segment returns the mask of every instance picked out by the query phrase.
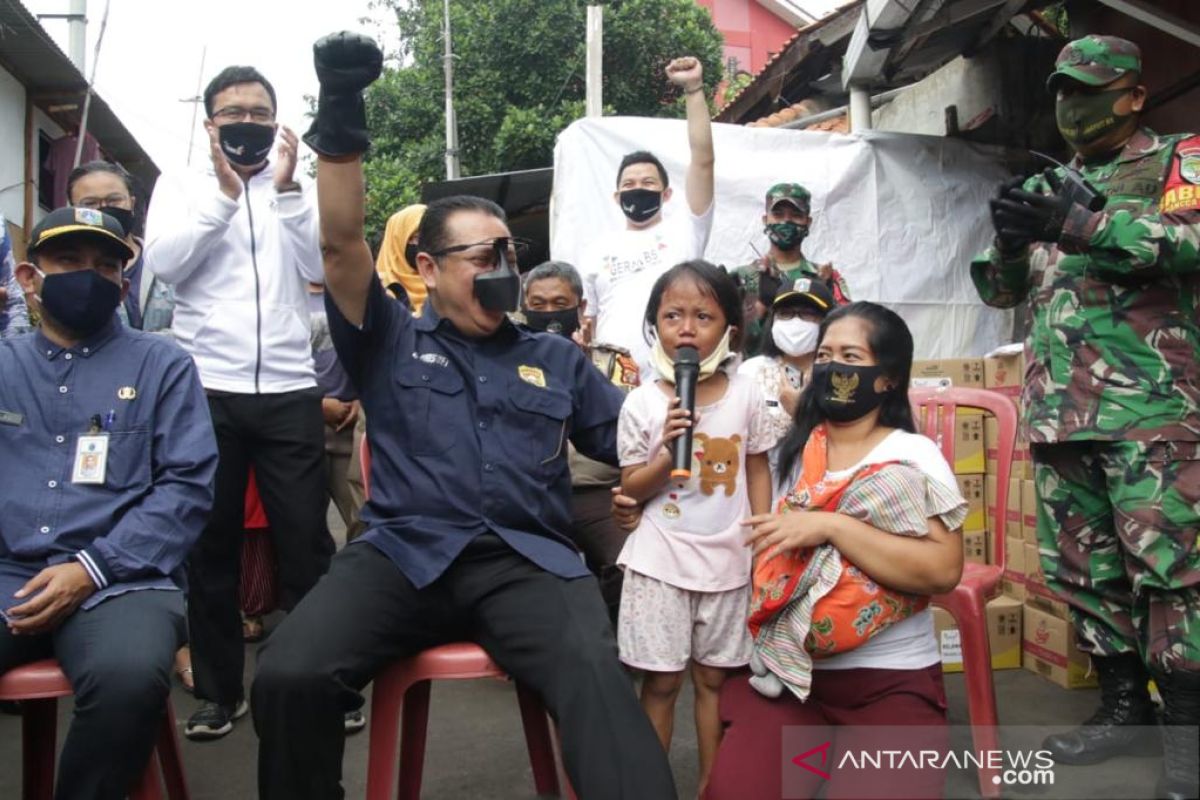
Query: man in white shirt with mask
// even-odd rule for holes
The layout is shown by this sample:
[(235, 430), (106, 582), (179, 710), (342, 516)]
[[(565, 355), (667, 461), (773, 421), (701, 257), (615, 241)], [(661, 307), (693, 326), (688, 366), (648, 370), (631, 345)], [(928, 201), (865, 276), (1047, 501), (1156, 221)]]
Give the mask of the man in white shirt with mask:
[(685, 186), (686, 210), (664, 221), (664, 207), (675, 194), (666, 171), (659, 159), (646, 150), (626, 154), (619, 166), (614, 197), (627, 220), (623, 231), (603, 236), (588, 249), (581, 263), (589, 327), (594, 341), (631, 351), (644, 378), (653, 376), (649, 347), (643, 335), (642, 320), (652, 285), (663, 272), (681, 262), (702, 257), (712, 225), (714, 186), (714, 156), (711, 120), (703, 86), (702, 66), (697, 58), (685, 57), (672, 60), (665, 70), (669, 80), (681, 88), (685, 96), (690, 159)]

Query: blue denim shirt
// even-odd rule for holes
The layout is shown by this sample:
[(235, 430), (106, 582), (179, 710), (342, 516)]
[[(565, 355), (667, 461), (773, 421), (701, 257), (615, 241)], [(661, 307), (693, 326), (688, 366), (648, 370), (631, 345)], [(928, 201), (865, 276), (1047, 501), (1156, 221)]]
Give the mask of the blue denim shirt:
[(428, 303), (422, 317), (414, 318), (405, 304), (388, 297), (379, 283), (373, 281), (362, 329), (350, 324), (327, 295), (326, 304), (330, 328), (341, 363), (357, 389), (368, 420), (367, 435), (371, 451), (370, 498), (362, 513), (368, 531), (360, 538), (384, 552), (419, 589), (436, 580), (474, 537), (491, 531), (536, 565), (566, 579), (588, 575), (581, 556), (566, 535), (571, 521), (567, 439), (588, 457), (616, 465), (616, 428), (624, 394), (606, 380), (577, 346), (562, 336), (529, 332), (505, 321), (496, 333), (482, 340), (465, 337)]
[[(83, 605), (87, 609), (115, 594), (137, 589), (184, 587), (183, 561), (205, 525), (212, 504), (217, 452), (207, 402), (192, 360), (170, 339), (127, 329), (115, 318), (99, 332), (69, 349), (56, 346), (38, 330), (0, 342), (0, 609), (15, 605), (12, 594), (44, 567), (75, 559), (85, 567), (98, 589)], [(89, 431), (96, 416), (109, 436), (104, 485), (72, 483), (77, 438)]]

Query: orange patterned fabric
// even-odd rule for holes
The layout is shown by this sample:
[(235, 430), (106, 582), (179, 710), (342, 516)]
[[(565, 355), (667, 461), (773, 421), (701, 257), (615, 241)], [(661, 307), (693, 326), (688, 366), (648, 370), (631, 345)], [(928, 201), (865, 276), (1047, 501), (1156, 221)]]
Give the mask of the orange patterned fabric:
[[(769, 559), (756, 559), (753, 572), (752, 596), (749, 626), (752, 634), (758, 639), (761, 629), (807, 592), (824, 586), (826, 590), (814, 604), (810, 630), (803, 644), (807, 653), (818, 658), (854, 649), (886, 627), (909, 617), (927, 607), (930, 598), (894, 591), (881, 586), (844, 558), (820, 558), (822, 547), (783, 552)], [(814, 430), (803, 451), (801, 474), (794, 489), (779, 502), (778, 513), (838, 510), (848, 490), (870, 488), (879, 492), (880, 506), (900, 499), (892, 495), (886, 481), (867, 481), (873, 476), (898, 462), (871, 464), (840, 480), (827, 480), (827, 433), (822, 425)], [(862, 506), (864, 498), (859, 498), (855, 505)]]

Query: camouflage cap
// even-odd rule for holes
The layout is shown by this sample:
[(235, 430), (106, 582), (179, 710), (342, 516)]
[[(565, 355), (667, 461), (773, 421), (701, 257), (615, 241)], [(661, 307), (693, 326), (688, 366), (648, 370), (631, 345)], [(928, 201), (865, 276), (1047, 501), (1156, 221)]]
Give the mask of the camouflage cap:
[(1055, 62), (1056, 69), (1047, 80), (1047, 90), (1056, 91), (1058, 82), (1066, 77), (1090, 86), (1104, 86), (1127, 74), (1141, 72), (1141, 61), (1140, 50), (1134, 43), (1118, 37), (1090, 35), (1070, 42), (1062, 49)]
[(805, 213), (809, 212), (811, 197), (810, 192), (804, 187), (797, 183), (780, 183), (773, 185), (766, 193), (766, 209), (770, 211), (778, 202), (788, 202), (798, 210)]

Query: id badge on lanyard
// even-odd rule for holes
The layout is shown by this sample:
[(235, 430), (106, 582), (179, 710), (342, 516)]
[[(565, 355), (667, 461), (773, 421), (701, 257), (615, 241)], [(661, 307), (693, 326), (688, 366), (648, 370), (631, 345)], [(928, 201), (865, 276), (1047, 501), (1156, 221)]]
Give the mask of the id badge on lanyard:
[(109, 433), (101, 430), (98, 416), (93, 418), (93, 424), (88, 433), (78, 436), (71, 481), (76, 484), (103, 485), (105, 481), (107, 456), (109, 443)]

